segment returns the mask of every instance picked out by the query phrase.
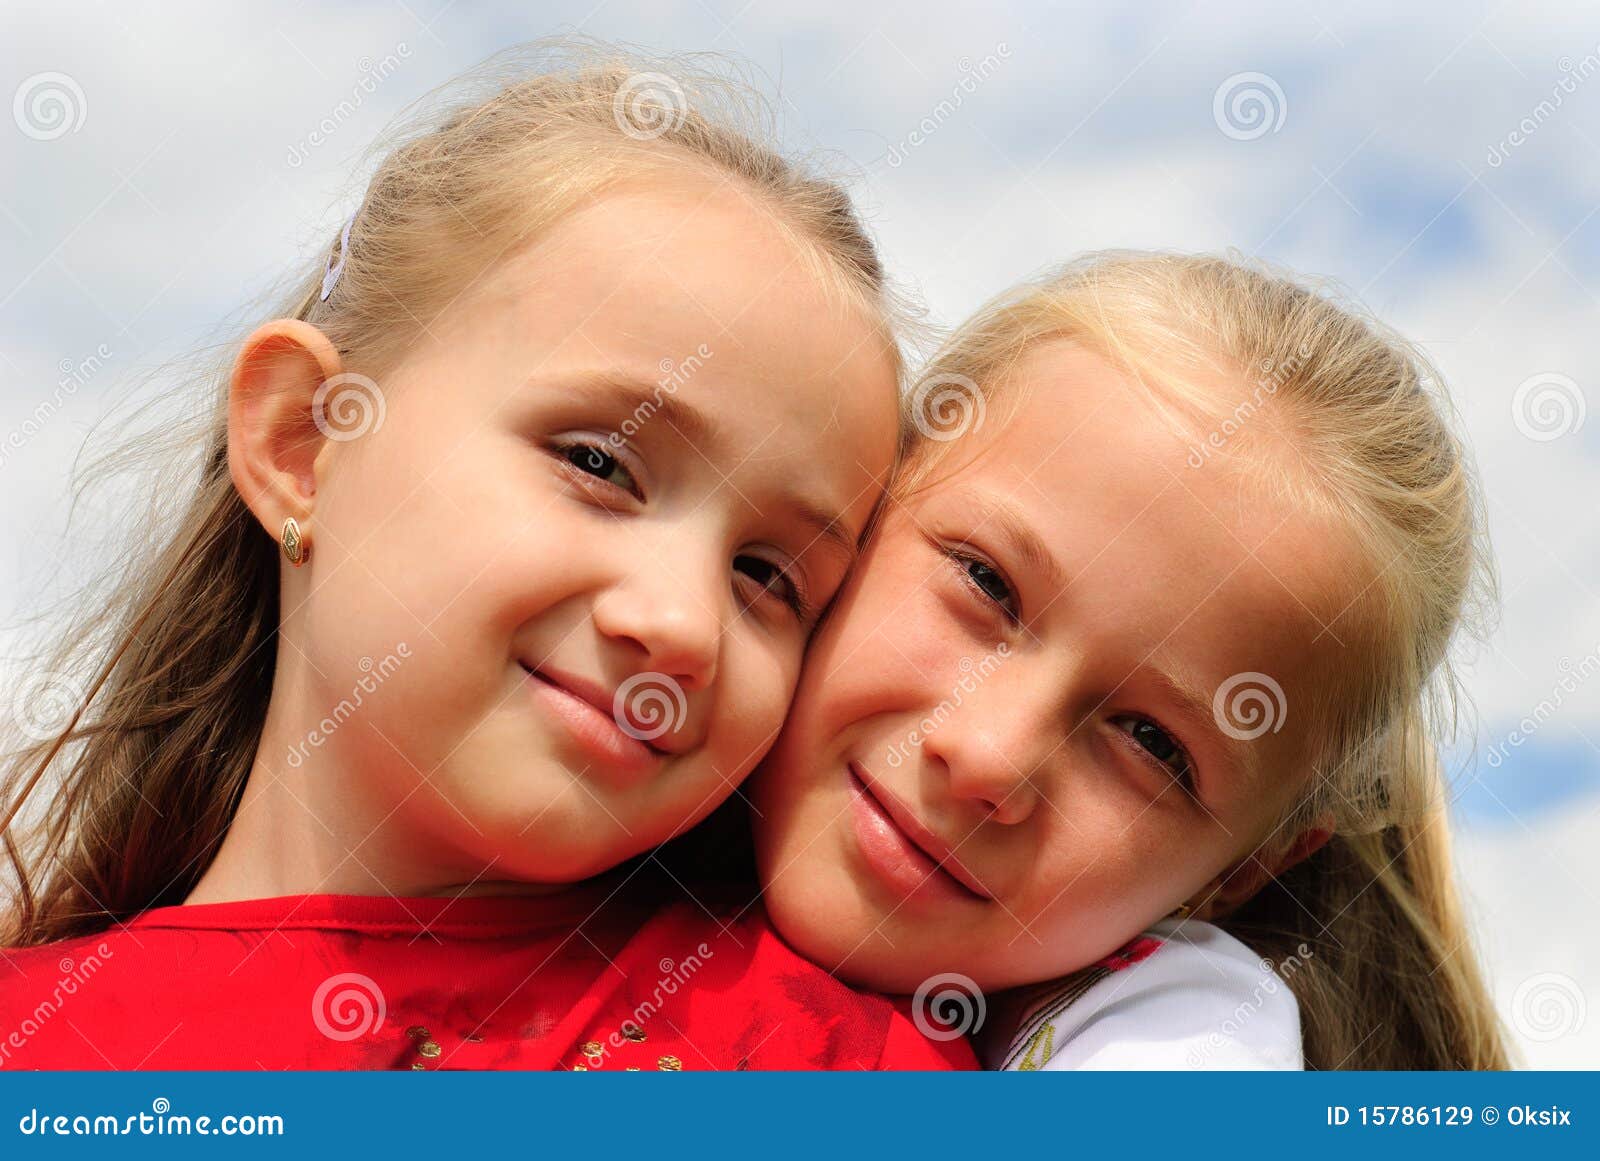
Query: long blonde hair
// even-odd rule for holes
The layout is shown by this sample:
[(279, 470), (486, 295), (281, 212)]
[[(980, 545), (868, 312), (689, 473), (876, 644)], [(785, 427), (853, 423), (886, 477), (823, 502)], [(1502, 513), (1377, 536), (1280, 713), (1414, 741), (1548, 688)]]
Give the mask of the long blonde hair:
[[(205, 394), (198, 488), (187, 502), (167, 508), (155, 537), (140, 529), (102, 599), (75, 608), (76, 621), (38, 666), (52, 697), (71, 690), (74, 704), (53, 730), (32, 729), (0, 773), (0, 824), (14, 882), (0, 927), (0, 946), (32, 945), (94, 931), (147, 908), (181, 901), (209, 863), (233, 817), (257, 748), (273, 683), (279, 612), (279, 551), (234, 490), (227, 460), (228, 359), (192, 386)], [(893, 357), (892, 304), (873, 244), (841, 184), (765, 144), (777, 137), (771, 112), (737, 71), (712, 58), (653, 59), (592, 41), (565, 39), (501, 53), (458, 85), (464, 93), (436, 101), (399, 133), (368, 184), (348, 234), (299, 272), (271, 317), (295, 317), (321, 328), (352, 367), (379, 379), (402, 359), (431, 321), (495, 263), (616, 183), (687, 169), (738, 186), (801, 246), (802, 257), (848, 301), (879, 321)], [(12, 816), (46, 776), (48, 795), (11, 827)], [(331, 296), (323, 293), (324, 272), (342, 266)]]
[[(1318, 746), (1307, 789), (1280, 821), (1276, 833), (1291, 836), (1322, 815), (1334, 818), (1334, 837), (1221, 923), (1277, 966), (1300, 1002), (1307, 1064), (1324, 1068), (1506, 1068), (1503, 1035), (1477, 965), (1454, 885), (1437, 742), (1456, 722), (1459, 687), (1448, 656), (1459, 627), (1492, 609), (1495, 584), (1477, 489), (1436, 373), (1418, 350), (1356, 308), (1284, 274), (1228, 257), (1112, 252), (1086, 256), (991, 303), (958, 331), (924, 368), (914, 397), (925, 410), (915, 428), (963, 421), (980, 408), (991, 422), (1021, 397), (1006, 373), (1023, 353), (1042, 341), (1068, 340), (1111, 360), (1148, 388), (1150, 403), (1193, 431), (1190, 466), (1249, 443), (1263, 407), (1278, 408), (1309, 471), (1273, 475), (1305, 477), (1295, 499), (1348, 520), (1375, 577), (1339, 625), (1352, 671), (1329, 683), (1310, 713)], [(1225, 368), (1242, 387), (1238, 405), (1224, 415), (1203, 405), (1193, 370)], [(918, 440), (913, 430), (899, 487), (914, 487), (931, 476), (948, 442)]]

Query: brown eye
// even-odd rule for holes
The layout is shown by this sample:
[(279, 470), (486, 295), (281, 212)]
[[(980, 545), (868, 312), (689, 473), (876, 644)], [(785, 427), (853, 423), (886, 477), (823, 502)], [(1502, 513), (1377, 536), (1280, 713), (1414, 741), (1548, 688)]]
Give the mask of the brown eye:
[(995, 566), (980, 558), (950, 550), (949, 555), (954, 563), (963, 571), (969, 584), (983, 596), (1001, 608), (1010, 620), (1020, 619), (1020, 607), (1014, 590), (1007, 578)]
[(798, 615), (803, 614), (803, 602), (798, 586), (788, 571), (771, 561), (750, 554), (741, 554), (734, 559), (734, 568), (737, 573), (749, 579), (764, 593), (771, 593)]
[(1192, 775), (1188, 757), (1181, 745), (1171, 734), (1150, 719), (1129, 715), (1122, 715), (1112, 719), (1112, 723), (1129, 735), (1150, 757), (1166, 768), (1186, 787), (1190, 785)]

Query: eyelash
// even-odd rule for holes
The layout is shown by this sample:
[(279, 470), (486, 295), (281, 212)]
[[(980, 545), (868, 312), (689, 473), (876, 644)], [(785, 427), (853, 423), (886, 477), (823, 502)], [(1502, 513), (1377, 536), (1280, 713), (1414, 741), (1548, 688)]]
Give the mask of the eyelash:
[[(601, 486), (619, 489), (641, 502), (645, 499), (633, 472), (613, 450), (608, 440), (568, 438), (552, 442), (552, 451), (563, 469), (589, 490)], [(764, 592), (774, 594), (802, 623), (810, 621), (813, 610), (797, 571), (773, 561), (747, 553), (740, 553), (735, 559), (736, 572), (739, 561), (754, 561), (776, 570), (776, 575), (771, 581), (764, 583), (746, 573), (742, 574)], [(572, 457), (572, 453), (584, 451), (605, 458), (626, 474), (633, 485), (630, 489), (579, 466)], [(786, 591), (778, 591), (780, 582)]]
[[(971, 552), (943, 546), (941, 550), (960, 571), (964, 582), (975, 595), (993, 606), (1012, 624), (1021, 624), (1021, 610), (1015, 586), (997, 566), (989, 560)], [(970, 565), (979, 565), (993, 573), (1005, 587), (1012, 601), (1017, 603), (1019, 607), (1014, 610), (1006, 607), (992, 594), (987, 591), (971, 576)]]
[(1175, 751), (1176, 764), (1161, 759), (1140, 743), (1131, 732), (1119, 729), (1138, 758), (1154, 765), (1175, 780), (1186, 793), (1194, 795), (1194, 763), (1187, 750), (1175, 736), (1158, 722), (1146, 716), (1137, 714), (1119, 714), (1110, 719), (1114, 726), (1120, 721), (1130, 721), (1140, 725), (1148, 725), (1159, 731), (1172, 745)]
[[(1110, 719), (1114, 722), (1128, 720), (1157, 729), (1173, 744), (1178, 765), (1163, 761), (1136, 740), (1132, 732), (1122, 731), (1129, 745), (1141, 760), (1154, 765), (1177, 781), (1187, 794), (1194, 794), (1194, 763), (1187, 750), (1171, 732), (1149, 717), (1133, 714), (1122, 714)], [(997, 609), (1014, 625), (1021, 622), (1020, 608), (1015, 611), (1007, 608), (972, 577), (969, 566), (976, 564), (990, 570), (1005, 586), (1013, 601), (1017, 599), (1015, 587), (998, 567), (985, 558), (967, 551), (945, 547), (941, 550), (961, 572), (963, 581), (974, 594)]]

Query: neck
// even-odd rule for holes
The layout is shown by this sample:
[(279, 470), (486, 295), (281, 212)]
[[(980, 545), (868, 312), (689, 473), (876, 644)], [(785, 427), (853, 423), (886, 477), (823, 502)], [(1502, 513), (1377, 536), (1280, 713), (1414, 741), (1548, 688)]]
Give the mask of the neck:
[(184, 901), (189, 905), (308, 894), (384, 895), (402, 897), (453, 897), (549, 894), (566, 890), (572, 885), (531, 883), (496, 878), (494, 865), (480, 870), (447, 862), (439, 838), (408, 829), (397, 805), (365, 789), (377, 779), (352, 779), (349, 774), (363, 762), (382, 761), (378, 748), (399, 759), (381, 739), (369, 737), (356, 718), (345, 722), (338, 733), (323, 737), (303, 725), (321, 718), (306, 707), (316, 699), (297, 696), (292, 671), (280, 668), (255, 758), (238, 807), (214, 859)]

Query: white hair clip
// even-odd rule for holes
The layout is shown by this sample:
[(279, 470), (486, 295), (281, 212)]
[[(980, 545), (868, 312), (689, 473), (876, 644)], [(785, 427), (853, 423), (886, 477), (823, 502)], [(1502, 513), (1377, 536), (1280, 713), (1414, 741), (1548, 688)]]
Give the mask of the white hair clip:
[(320, 301), (327, 301), (344, 268), (348, 252), (350, 233), (357, 214), (352, 214), (345, 224), (341, 234), (338, 253), (336, 257), (331, 256), (323, 279)]

